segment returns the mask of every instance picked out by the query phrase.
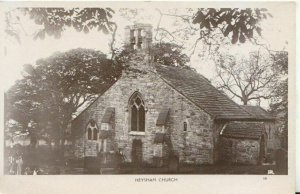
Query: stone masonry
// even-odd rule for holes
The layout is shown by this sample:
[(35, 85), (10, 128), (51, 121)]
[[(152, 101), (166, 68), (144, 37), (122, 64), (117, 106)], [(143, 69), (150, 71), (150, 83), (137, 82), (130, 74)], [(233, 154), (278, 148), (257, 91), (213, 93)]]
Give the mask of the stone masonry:
[[(125, 75), (107, 91), (101, 96), (85, 111), (76, 118), (73, 123), (73, 131), (84, 131), (88, 121), (93, 118), (99, 127), (101, 120), (107, 107), (115, 107), (115, 135), (114, 140), (115, 150), (121, 148), (129, 163), (131, 159), (132, 143), (134, 139), (141, 139), (143, 147), (143, 161), (151, 163), (153, 158), (154, 138), (155, 133), (161, 129), (155, 124), (162, 106), (170, 108), (169, 122), (167, 127), (171, 138), (171, 147), (175, 153), (179, 156), (180, 162), (193, 163), (213, 163), (213, 121), (208, 114), (201, 110), (164, 82), (159, 76), (154, 73), (143, 74), (137, 75), (135, 72), (135, 78), (129, 74)], [(132, 94), (137, 91), (142, 95), (146, 109), (146, 127), (145, 132), (136, 132), (130, 131), (129, 126), (128, 100)], [(80, 157), (84, 156), (83, 140), (78, 140), (85, 136), (81, 133), (75, 138), (78, 143), (75, 143), (74, 147), (76, 155)], [(91, 144), (95, 140), (86, 141), (87, 150), (92, 153), (92, 148), (97, 146)], [(183, 131), (183, 123), (187, 121), (188, 127), (187, 131)], [(92, 157), (97, 154), (91, 154)]]
[[(261, 144), (259, 140), (236, 138), (224, 138), (219, 135), (228, 123), (237, 119), (241, 121), (254, 120), (254, 117), (212, 86), (207, 79), (190, 70), (166, 68), (161, 64), (153, 64), (151, 55), (152, 27), (146, 24), (136, 24), (126, 28), (125, 43), (134, 51), (120, 79), (101, 95), (72, 121), (72, 154), (67, 154), (77, 158), (96, 157), (101, 153), (111, 153), (122, 152), (125, 156), (127, 162), (140, 162), (161, 166), (171, 155), (179, 157), (179, 163), (202, 164), (210, 164), (224, 160), (230, 163), (239, 163), (256, 164), (262, 159)], [(132, 107), (137, 105), (130, 104), (133, 96), (138, 96), (140, 104), (142, 100), (142, 109), (143, 116), (133, 117)], [(132, 118), (141, 119), (142, 123), (142, 130), (134, 130), (131, 126)], [(95, 133), (91, 139), (87, 129), (91, 120), (98, 126)], [(263, 146), (274, 147), (276, 145), (265, 143)], [(251, 129), (243, 129), (243, 130), (251, 133)], [(164, 72), (156, 67), (165, 68)], [(276, 136), (272, 135), (270, 141)]]
[(260, 148), (260, 144), (259, 140), (242, 139), (228, 138), (221, 138), (220, 150), (221, 156), (222, 161), (227, 163), (234, 164), (234, 163), (241, 164), (258, 164)]

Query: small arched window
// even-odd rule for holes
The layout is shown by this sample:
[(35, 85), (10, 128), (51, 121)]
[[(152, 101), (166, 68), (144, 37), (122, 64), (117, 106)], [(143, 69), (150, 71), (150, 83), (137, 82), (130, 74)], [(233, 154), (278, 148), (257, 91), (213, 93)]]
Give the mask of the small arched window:
[(89, 126), (88, 128), (88, 140), (91, 140), (92, 138), (92, 130)]
[(98, 138), (98, 128), (96, 122), (94, 120), (90, 120), (87, 126), (87, 139), (90, 140), (97, 140)]
[(187, 131), (187, 122), (183, 122), (183, 130), (186, 131)]
[(98, 129), (94, 129), (93, 132), (93, 140), (97, 140), (98, 138)]
[(131, 97), (129, 101), (130, 119), (131, 132), (132, 131), (145, 131), (145, 106), (140, 94), (137, 92), (136, 91)]

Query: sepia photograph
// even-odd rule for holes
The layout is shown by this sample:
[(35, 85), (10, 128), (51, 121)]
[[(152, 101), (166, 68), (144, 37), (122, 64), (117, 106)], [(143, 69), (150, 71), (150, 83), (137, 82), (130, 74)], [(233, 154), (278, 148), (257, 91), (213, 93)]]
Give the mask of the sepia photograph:
[[(288, 153), (294, 152), (289, 136), (294, 134), (294, 129), (289, 126), (290, 107), (294, 106), (291, 94), (291, 72), (295, 67), (294, 57), (295, 25), (295, 6), (290, 2), (283, 2), (257, 5), (216, 3), (209, 7), (201, 4), (171, 2), (167, 5), (144, 2), (108, 2), (95, 4), (78, 2), (66, 3), (60, 2), (47, 6), (40, 2), (34, 4), (1, 2), (1, 64), (3, 95), (3, 167), (3, 175), (100, 175), (135, 175), (135, 182), (150, 181), (149, 175), (167, 175), (172, 178), (163, 181), (177, 181), (176, 175), (229, 175), (259, 175), (270, 176), (283, 175), (288, 176), (292, 167)], [(148, 175), (138, 180), (140, 175)], [(154, 181), (162, 180), (154, 177)]]
[[(268, 33), (279, 32), (284, 33), (283, 26), (270, 25), (273, 21), (286, 19), (279, 13), (265, 8), (246, 9), (230, 8), (173, 8), (148, 10), (142, 9), (123, 8), (116, 10), (111, 8), (15, 8), (5, 13), (5, 30), (7, 43), (4, 47), (4, 55), (11, 61), (21, 63), (20, 57), (24, 58), (24, 64), (16, 64), (20, 71), (10, 83), (5, 94), (5, 174), (62, 174), (143, 173), (256, 174), (287, 174), (288, 100), (288, 53), (285, 48), (288, 43), (283, 36), (274, 36), (275, 40), (268, 40)], [(11, 52), (15, 57), (14, 46), (21, 50), (18, 58), (10, 58)], [(67, 42), (63, 39), (73, 41), (60, 50), (59, 42)], [(25, 48), (30, 48), (29, 52), (36, 52), (34, 56), (24, 55)], [(52, 45), (49, 51), (44, 47), (48, 44)], [(32, 43), (37, 47), (30, 49)]]

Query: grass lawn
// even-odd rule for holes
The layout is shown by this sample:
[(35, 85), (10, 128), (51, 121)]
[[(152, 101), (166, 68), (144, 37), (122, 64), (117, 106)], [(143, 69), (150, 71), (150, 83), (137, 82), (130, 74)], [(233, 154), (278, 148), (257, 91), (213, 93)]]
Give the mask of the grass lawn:
[[(278, 171), (275, 165), (263, 165), (265, 166), (260, 165), (256, 166), (257, 165), (206, 165), (196, 166), (186, 165), (184, 166), (180, 166), (178, 172), (172, 172), (166, 167), (162, 167), (158, 168), (150, 167), (142, 168), (124, 167), (119, 169), (107, 168), (102, 169), (102, 174), (124, 174), (122, 175), (129, 174), (176, 174), (187, 175), (192, 174), (196, 175), (197, 174), (201, 175), (218, 174), (223, 175), (221, 174), (246, 175), (267, 175), (268, 170), (272, 170), (276, 174), (286, 174), (286, 172)], [(67, 174), (84, 174), (84, 168), (69, 168), (63, 171)], [(100, 171), (95, 172), (91, 173), (86, 174), (100, 174)]]
[(237, 174), (235, 175), (244, 174), (265, 175), (268, 173), (268, 170), (272, 170), (276, 173), (274, 174), (279, 174), (277, 170), (275, 165), (267, 165), (263, 166), (259, 165), (260, 166), (252, 165), (209, 165), (193, 166), (189, 165), (189, 166), (185, 165), (187, 166), (180, 166), (178, 172), (170, 172), (168, 168), (167, 167), (163, 168), (142, 168), (140, 169), (126, 168), (119, 170), (119, 174), (188, 174)]
[[(124, 164), (120, 169), (114, 168), (105, 168), (101, 169), (102, 174), (187, 174), (185, 175), (192, 174), (228, 174), (239, 175), (243, 174), (254, 175), (264, 175), (268, 174), (268, 170), (272, 170), (276, 175), (283, 174), (287, 174), (287, 168), (283, 167), (280, 169), (274, 165), (180, 165), (178, 171), (172, 171), (167, 167), (155, 167), (147, 166), (138, 168), (133, 166), (130, 164)], [(56, 150), (49, 149), (45, 147), (45, 148), (34, 149), (28, 148), (21, 150), (24, 162), (23, 169), (28, 168), (32, 169), (39, 168), (40, 170), (40, 174), (100, 174), (98, 162), (88, 163), (90, 162), (82, 160), (80, 161), (71, 162), (66, 165), (65, 161), (59, 159), (60, 151)], [(8, 174), (9, 167), (6, 159), (5, 162), (5, 174)], [(91, 167), (92, 164), (92, 169), (83, 167)]]

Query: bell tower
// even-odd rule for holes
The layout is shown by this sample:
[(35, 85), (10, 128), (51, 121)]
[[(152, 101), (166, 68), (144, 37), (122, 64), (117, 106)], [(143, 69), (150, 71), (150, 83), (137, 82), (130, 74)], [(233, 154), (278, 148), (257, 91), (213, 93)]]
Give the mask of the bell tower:
[(130, 48), (139, 52), (144, 52), (142, 53), (148, 54), (149, 53), (152, 41), (152, 27), (150, 24), (146, 24), (138, 23), (133, 25), (127, 26), (125, 28), (125, 42), (126, 46), (130, 47)]
[(125, 70), (124, 71), (125, 74), (134, 76), (138, 72), (142, 73), (140, 72), (146, 73), (150, 71), (156, 71), (153, 65), (152, 59), (150, 51), (152, 43), (152, 27), (150, 24), (136, 23), (136, 24), (128, 26), (125, 27), (125, 47), (130, 48), (132, 54), (129, 61), (127, 62), (129, 67)]

